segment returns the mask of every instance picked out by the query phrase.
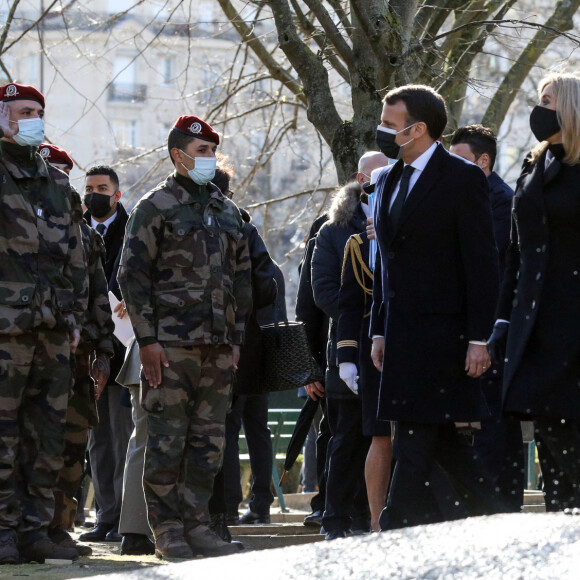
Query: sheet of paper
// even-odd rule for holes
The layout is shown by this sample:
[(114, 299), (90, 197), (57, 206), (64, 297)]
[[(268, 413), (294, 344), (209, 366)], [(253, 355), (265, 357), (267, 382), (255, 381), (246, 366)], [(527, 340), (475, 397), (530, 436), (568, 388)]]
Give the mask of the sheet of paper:
[(109, 299), (112, 313), (112, 317), (115, 327), (114, 334), (121, 343), (126, 347), (128, 347), (134, 337), (134, 332), (128, 315), (127, 314), (122, 318), (118, 318), (118, 313), (114, 312), (115, 308), (120, 302), (114, 294), (109, 290)]

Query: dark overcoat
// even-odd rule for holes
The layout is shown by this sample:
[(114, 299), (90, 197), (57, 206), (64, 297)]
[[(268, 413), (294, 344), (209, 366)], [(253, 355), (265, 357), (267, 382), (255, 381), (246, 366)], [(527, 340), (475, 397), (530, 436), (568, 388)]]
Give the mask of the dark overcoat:
[(315, 304), (312, 287), (312, 272), (311, 265), (318, 229), (315, 229), (318, 221), (324, 223), (328, 218), (324, 215), (324, 221), (319, 218), (311, 229), (312, 236), (307, 240), (304, 255), (299, 268), (299, 279), (295, 310), (296, 320), (304, 323), (308, 342), (311, 353), (322, 372), (326, 369), (326, 349), (329, 326), (329, 317)]
[(234, 394), (239, 395), (259, 394), (267, 391), (267, 385), (262, 384), (261, 370), (262, 346), (260, 324), (273, 323), (273, 313), (271, 308), (266, 312), (267, 307), (273, 304), (278, 296), (280, 300), (280, 316), (285, 318), (286, 312), (284, 303), (285, 295), (283, 274), (270, 256), (264, 242), (257, 229), (251, 221), (250, 215), (242, 208), (240, 212), (244, 221), (243, 228), (243, 235), (247, 238), (252, 270), (252, 300), (253, 308), (247, 323), (245, 332), (244, 343), (241, 348), (239, 366), (234, 383)]
[(504, 373), (503, 403), (505, 412), (521, 415), (580, 419), (580, 166), (570, 166), (555, 159), (546, 171), (544, 153), (535, 164), (526, 161), (516, 188), (512, 213), (512, 239), (507, 254), (505, 276), (498, 309), (498, 317), (510, 321)]
[(330, 319), (327, 349), (327, 368), (336, 370), (326, 373), (325, 393), (328, 397), (341, 398), (357, 398), (339, 377), (336, 347), (336, 332), (339, 313), (339, 294), (341, 283), (341, 275), (346, 243), (351, 235), (364, 231), (366, 226), (366, 217), (360, 203), (361, 186), (357, 183), (350, 183), (343, 187), (334, 198), (329, 214), (329, 218), (320, 229), (317, 235), (312, 260), (311, 270), (313, 295), (317, 307), (325, 313)]
[[(117, 214), (114, 220), (108, 227), (103, 240), (105, 245), (106, 253), (103, 267), (108, 284), (108, 290), (114, 293), (118, 299), (122, 298), (117, 278), (126, 225), (128, 220), (128, 214), (121, 202), (117, 202)], [(113, 338), (113, 344), (115, 353), (110, 363), (111, 368), (109, 378), (109, 382), (114, 382), (115, 377), (119, 374), (125, 357), (125, 348), (114, 335)], [(91, 213), (87, 210), (84, 214), (85, 219), (90, 226), (91, 223)]]
[(479, 382), (467, 376), (464, 369), (469, 340), (485, 341), (491, 331), (498, 292), (498, 269), (487, 180), (483, 172), (476, 166), (449, 153), (439, 144), (405, 201), (396, 233), (392, 229), (388, 215), (391, 192), (402, 172), (402, 161), (384, 170), (377, 181), (377, 200), (375, 219), (379, 254), (374, 277), (371, 335), (385, 335), (385, 348), (378, 416), (381, 420), (401, 420), (432, 423), (477, 420), (480, 416), (481, 392)]

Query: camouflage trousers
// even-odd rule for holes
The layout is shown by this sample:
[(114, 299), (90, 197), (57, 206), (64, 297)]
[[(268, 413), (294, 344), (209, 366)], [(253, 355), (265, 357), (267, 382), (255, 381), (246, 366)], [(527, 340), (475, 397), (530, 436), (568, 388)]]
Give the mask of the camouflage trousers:
[(63, 461), (62, 455), (64, 444), (65, 420), (71, 381), (70, 349), (67, 332), (42, 329), (33, 333), (17, 336), (0, 336), (0, 529), (12, 529), (20, 533), (23, 542), (31, 542), (44, 534), (53, 517), (54, 507), (53, 489)]
[(158, 389), (148, 389), (148, 385), (142, 376), (141, 390), (142, 404), (147, 413), (148, 435), (143, 480), (149, 523), (156, 537), (168, 529), (190, 529), (209, 521), (208, 504), (212, 494), (214, 477), (221, 466), (225, 435), (225, 417), (230, 404), (232, 377), (232, 348), (228, 345), (183, 347), (165, 347), (165, 353), (170, 367), (163, 370), (163, 381)]
[(80, 347), (72, 360), (74, 365), (73, 373), (75, 377), (72, 395), (69, 401), (66, 417), (65, 438), (65, 443), (63, 455), (64, 463), (58, 474), (58, 478), (54, 489), (55, 505), (54, 515), (50, 527), (68, 530), (74, 526), (78, 503), (75, 497), (83, 475), (89, 430), (97, 423), (97, 417), (94, 382), (90, 376), (90, 351)]

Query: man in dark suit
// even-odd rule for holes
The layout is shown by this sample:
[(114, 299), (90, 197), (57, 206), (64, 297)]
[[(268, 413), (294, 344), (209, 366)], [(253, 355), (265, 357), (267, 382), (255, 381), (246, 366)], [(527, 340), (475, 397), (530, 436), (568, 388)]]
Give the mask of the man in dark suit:
[[(89, 434), (89, 452), (92, 478), (95, 490), (95, 497), (98, 507), (96, 528), (79, 536), (80, 541), (122, 541), (118, 531), (118, 523), (121, 507), (123, 474), (128, 443), (133, 427), (130, 404), (122, 404), (121, 398), (128, 395), (128, 391), (115, 381), (124, 359), (125, 349), (118, 340), (114, 338), (115, 355), (111, 361), (111, 369), (109, 382), (97, 402), (99, 422)], [(117, 282), (118, 258), (121, 251), (128, 215), (120, 201), (121, 195), (118, 176), (110, 166), (94, 166), (86, 172), (84, 204), (87, 208), (85, 219), (103, 238), (106, 250), (106, 260), (103, 264), (109, 290), (122, 299)]]
[[(523, 504), (525, 481), (525, 466), (524, 451), (520, 421), (512, 417), (501, 417), (503, 364), (495, 365), (481, 379), (483, 392), (485, 397), (482, 421), (482, 428), (475, 433), (474, 443), (488, 471), (511, 511), (519, 512)], [(451, 152), (479, 166), (487, 177), (489, 188), (495, 241), (499, 256), (500, 282), (503, 277), (505, 253), (510, 242), (511, 210), (513, 191), (493, 169), (497, 152), (497, 140), (493, 131), (481, 125), (471, 125), (458, 128), (453, 135), (450, 148)]]
[(377, 144), (388, 157), (401, 159), (394, 165), (384, 169), (378, 177), (375, 223), (379, 254), (374, 278), (371, 322), (372, 356), (375, 366), (382, 371), (378, 419), (395, 421), (394, 452), (396, 463), (386, 508), (381, 515), (381, 529), (391, 529), (439, 521), (441, 517), (431, 486), (432, 469), (436, 463), (443, 469), (456, 489), (461, 489), (469, 514), (476, 515), (500, 511), (497, 496), (477, 454), (466, 442), (454, 423), (479, 421), (481, 387), (476, 379), (491, 366), (485, 342), (492, 326), (498, 289), (498, 270), (487, 181), (479, 168), (447, 152), (438, 142), (447, 122), (445, 103), (435, 91), (425, 86), (409, 84), (386, 94), (380, 125), (377, 131)]

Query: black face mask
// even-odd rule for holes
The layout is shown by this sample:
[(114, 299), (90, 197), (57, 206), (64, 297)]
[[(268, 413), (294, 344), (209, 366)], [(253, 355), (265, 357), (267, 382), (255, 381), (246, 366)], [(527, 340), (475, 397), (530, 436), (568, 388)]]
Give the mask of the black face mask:
[(395, 140), (397, 135), (406, 131), (418, 123), (415, 122), (401, 130), (397, 132), (392, 132), (388, 130), (380, 125), (377, 127), (376, 136), (376, 141), (379, 148), (384, 155), (391, 159), (399, 159), (401, 155), (401, 151), (405, 146), (414, 141), (414, 137), (410, 139), (402, 145), (398, 145)]
[(96, 193), (85, 194), (84, 202), (91, 215), (96, 218), (103, 218), (111, 211), (111, 197), (104, 194)]
[(376, 132), (376, 142), (381, 152), (387, 157), (393, 159), (398, 159), (400, 152), (400, 147), (395, 141), (396, 133), (391, 133), (384, 130), (379, 126)]
[(540, 105), (536, 105), (533, 109), (530, 115), (530, 127), (532, 132), (538, 141), (544, 141), (557, 133), (561, 130), (557, 117), (556, 111)]

